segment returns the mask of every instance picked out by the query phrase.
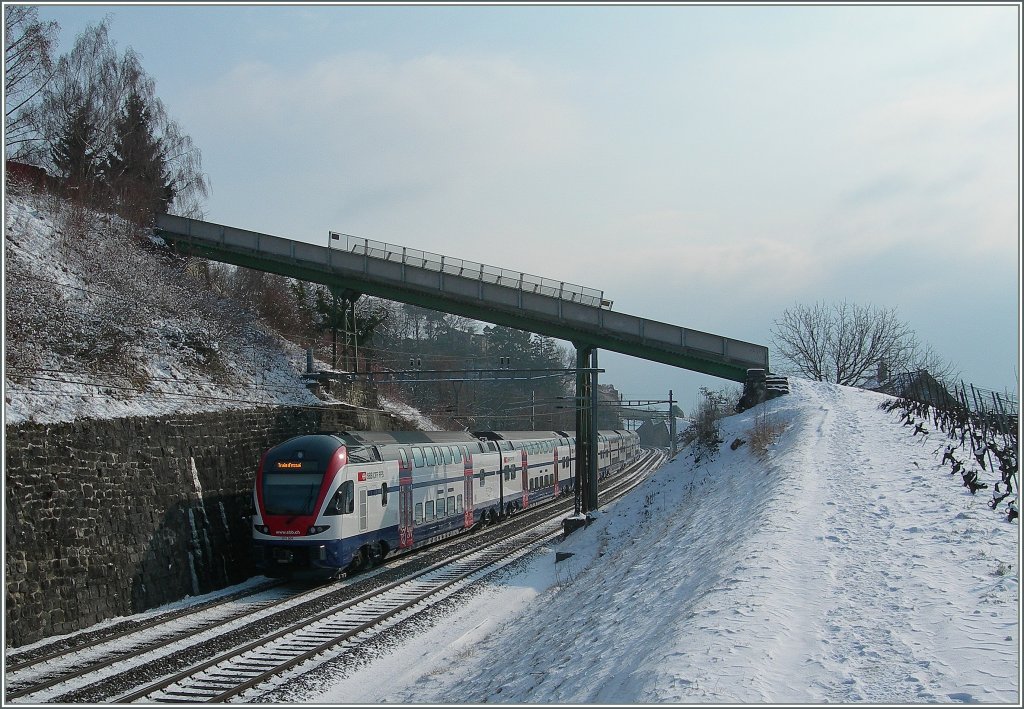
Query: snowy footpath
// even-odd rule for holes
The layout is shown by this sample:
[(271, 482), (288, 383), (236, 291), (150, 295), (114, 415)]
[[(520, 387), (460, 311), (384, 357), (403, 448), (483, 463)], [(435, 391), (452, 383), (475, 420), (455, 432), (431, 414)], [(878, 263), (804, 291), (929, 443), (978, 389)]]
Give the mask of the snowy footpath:
[[(333, 664), (294, 684), (290, 700), (319, 703), (783, 703), (1018, 703), (1020, 667), (1019, 604), (1019, 525), (987, 507), (989, 489), (972, 496), (941, 465), (942, 434), (914, 438), (895, 416), (878, 409), (881, 395), (843, 387), (791, 379), (792, 393), (722, 421), (723, 446), (713, 459), (698, 462), (685, 450), (628, 497), (599, 511), (595, 522), (470, 598), (457, 610), (361, 666)], [(787, 428), (763, 455), (745, 445), (730, 449), (735, 438), (748, 439), (757, 418), (767, 410), (769, 420)], [(555, 565), (555, 550), (575, 555)]]

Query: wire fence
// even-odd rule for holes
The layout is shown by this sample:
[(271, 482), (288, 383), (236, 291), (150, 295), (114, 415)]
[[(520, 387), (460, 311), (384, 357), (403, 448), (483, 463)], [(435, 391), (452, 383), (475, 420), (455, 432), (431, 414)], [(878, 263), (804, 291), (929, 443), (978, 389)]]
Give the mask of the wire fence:
[(924, 370), (913, 371), (898, 373), (890, 377), (882, 389), (888, 393), (969, 418), (983, 430), (991, 429), (1003, 435), (1016, 434), (1019, 415), (1019, 404), (1015, 394), (985, 389), (960, 381), (952, 385), (952, 391)]
[(994, 511), (1007, 499), (1004, 509), (1009, 522), (1018, 518), (1019, 403), (1016, 396), (1008, 392), (998, 392), (977, 387), (961, 380), (948, 388), (923, 370), (895, 374), (878, 389), (895, 397), (879, 406), (891, 412), (901, 409), (903, 426), (912, 427), (913, 435), (921, 434), (923, 440), (937, 429), (946, 435), (936, 453), (944, 448), (941, 465), (949, 464), (952, 474), (960, 474), (963, 486), (973, 495), (991, 486), (992, 496), (988, 504)]

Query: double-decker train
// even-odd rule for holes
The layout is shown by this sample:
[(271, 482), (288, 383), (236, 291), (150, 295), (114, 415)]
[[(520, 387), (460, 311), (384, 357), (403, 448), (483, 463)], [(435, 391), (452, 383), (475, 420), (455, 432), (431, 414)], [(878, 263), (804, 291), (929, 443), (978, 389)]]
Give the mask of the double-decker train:
[[(385, 558), (482, 525), (560, 495), (572, 494), (576, 483), (575, 436), (570, 432), (522, 431), (440, 432), (325, 432), (293, 437), (265, 452), (257, 470), (254, 488), (253, 542), (257, 570), (272, 577), (323, 577), (370, 568)], [(635, 432), (611, 430), (598, 432), (598, 477), (615, 474), (639, 454), (639, 438)]]

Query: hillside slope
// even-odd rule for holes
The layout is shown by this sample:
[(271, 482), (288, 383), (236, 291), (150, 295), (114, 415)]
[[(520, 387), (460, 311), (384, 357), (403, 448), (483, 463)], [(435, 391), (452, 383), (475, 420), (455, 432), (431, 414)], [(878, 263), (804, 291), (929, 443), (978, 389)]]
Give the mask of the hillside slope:
[[(67, 421), (82, 417), (108, 418), (274, 405), (321, 405), (325, 402), (310, 393), (300, 378), (306, 363), (304, 351), (265, 328), (244, 304), (215, 295), (183, 259), (173, 257), (148, 239), (138, 237), (123, 219), (82, 209), (51, 196), (7, 193), (5, 200), (4, 245), (5, 296), (4, 361), (5, 423)], [(382, 400), (383, 408), (431, 429), (434, 423), (400, 403)]]
[[(954, 703), (963, 702), (1014, 703), (1019, 702), (1019, 524), (987, 506), (989, 489), (973, 497), (940, 464), (942, 438), (912, 436), (896, 417), (877, 408), (883, 395), (826, 384), (791, 379), (793, 393), (723, 420), (721, 449), (713, 460), (696, 463), (692, 451), (684, 451), (630, 496), (599, 511), (596, 522), (467, 602), (458, 613), (362, 668), (328, 666), (273, 698), (315, 702), (490, 703)], [(788, 427), (762, 457), (747, 444), (731, 450), (733, 439), (745, 438), (762, 413)], [(576, 555), (555, 565), (555, 549)]]

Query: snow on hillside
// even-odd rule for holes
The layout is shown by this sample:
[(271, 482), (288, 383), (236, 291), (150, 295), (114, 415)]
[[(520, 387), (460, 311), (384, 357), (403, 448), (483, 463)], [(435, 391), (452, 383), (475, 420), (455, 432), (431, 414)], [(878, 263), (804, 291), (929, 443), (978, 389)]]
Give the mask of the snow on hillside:
[(128, 232), (127, 225), (116, 217), (77, 210), (51, 197), (8, 194), (5, 200), (4, 246), (5, 296), (5, 419), (6, 423), (67, 421), (80, 417), (110, 418), (269, 405), (318, 405), (324, 403), (308, 391), (298, 375), (305, 369), (305, 355), (299, 348), (258, 328), (252, 316), (234, 303), (197, 287), (193, 275), (158, 251), (141, 247)]
[[(330, 664), (292, 684), (274, 700), (328, 703), (506, 704), (751, 703), (1020, 703), (1019, 524), (988, 508), (986, 490), (973, 497), (939, 464), (943, 442), (939, 436), (912, 437), (895, 416), (878, 409), (882, 394), (792, 379), (792, 393), (723, 420), (723, 446), (714, 459), (697, 464), (685, 450), (628, 497), (597, 512), (595, 521), (464, 603), (460, 613), (436, 620), (425, 632), (359, 667)], [(731, 451), (730, 442), (745, 438), (763, 412), (787, 428), (762, 457), (747, 444)], [(556, 566), (555, 550), (576, 554)]]

